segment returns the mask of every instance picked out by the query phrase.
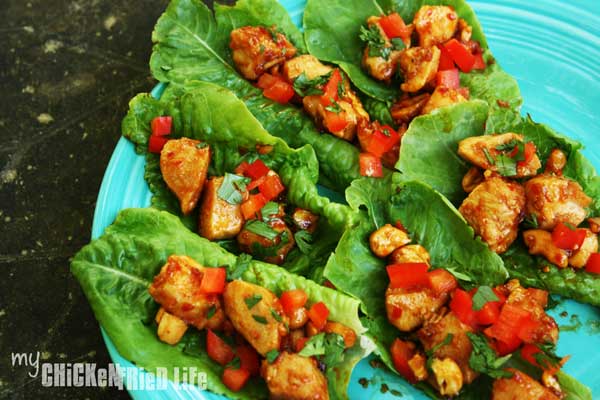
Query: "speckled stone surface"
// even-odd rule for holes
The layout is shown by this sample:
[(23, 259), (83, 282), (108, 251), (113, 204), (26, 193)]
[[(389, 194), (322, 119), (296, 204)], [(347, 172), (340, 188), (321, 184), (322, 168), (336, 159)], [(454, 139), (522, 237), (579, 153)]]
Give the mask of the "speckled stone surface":
[(12, 366), (11, 353), (40, 353), (40, 362), (92, 362), (100, 369), (110, 362), (98, 325), (78, 284), (69, 271), (69, 262), (74, 253), (89, 241), (95, 201), (104, 171), (120, 133), (120, 122), (126, 111), (128, 100), (138, 92), (150, 90), (154, 84), (149, 72), (148, 64), (151, 48), (151, 31), (157, 18), (167, 5), (167, 0), (95, 0), (54, 1), (1, 0), (0, 15), (4, 16), (0, 32), (0, 133), (2, 140), (0, 147), (0, 359), (0, 398), (21, 399), (43, 398), (112, 399), (128, 398), (127, 393), (113, 388), (44, 388), (39, 378), (27, 376), (34, 371), (24, 366)]

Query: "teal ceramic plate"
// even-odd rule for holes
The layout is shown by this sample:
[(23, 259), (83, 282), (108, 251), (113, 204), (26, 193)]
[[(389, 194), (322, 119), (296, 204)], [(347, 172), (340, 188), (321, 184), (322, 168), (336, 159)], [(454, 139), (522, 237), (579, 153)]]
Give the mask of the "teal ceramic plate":
[[(541, 0), (524, 2), (518, 0), (470, 1), (483, 26), (493, 53), (506, 71), (517, 78), (524, 100), (523, 112), (567, 135), (584, 143), (587, 147), (584, 153), (600, 169), (600, 143), (597, 136), (600, 132), (600, 2), (579, 0)], [(600, 396), (600, 375), (597, 371), (600, 365), (600, 313), (597, 309), (571, 301), (565, 301), (550, 312), (562, 328), (557, 353), (573, 355), (564, 370), (590, 387), (595, 397)], [(122, 138), (117, 145), (106, 171), (99, 194), (94, 218), (92, 236), (98, 238), (107, 226), (113, 222), (119, 210), (130, 207), (149, 207), (151, 194), (144, 180), (144, 158), (135, 154), (133, 145)], [(349, 390), (350, 399), (396, 399), (391, 393), (383, 394), (380, 389), (383, 383), (402, 393), (404, 399), (425, 399), (424, 395), (396, 376), (370, 367), (368, 360), (363, 360), (354, 370)], [(193, 387), (179, 390), (170, 384), (165, 391), (129, 391), (134, 399), (225, 399)], [(305, 0), (281, 0), (296, 24), (300, 26)], [(103, 332), (109, 352), (115, 362), (123, 366), (133, 366), (130, 362), (121, 357), (110, 340)], [(365, 389), (359, 382), (359, 378), (366, 378), (370, 384)], [(158, 97), (163, 89), (159, 84), (152, 93)]]

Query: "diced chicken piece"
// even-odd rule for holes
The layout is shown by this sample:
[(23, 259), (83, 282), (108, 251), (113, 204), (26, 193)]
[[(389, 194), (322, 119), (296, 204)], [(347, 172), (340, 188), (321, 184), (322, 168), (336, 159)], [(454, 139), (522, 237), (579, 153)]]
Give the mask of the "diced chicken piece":
[(484, 181), (484, 176), (482, 172), (479, 168), (475, 167), (471, 167), (467, 173), (466, 173), (461, 182), (464, 192), (468, 193), (472, 192), (478, 185)]
[(534, 341), (541, 344), (546, 342), (557, 343), (559, 330), (555, 320), (545, 312), (544, 308), (547, 306), (548, 298), (548, 292), (543, 290), (532, 288), (525, 289), (520, 285), (519, 281), (515, 279), (508, 282), (505, 286), (510, 291), (506, 304), (511, 304), (529, 312), (534, 321), (539, 322), (538, 326), (533, 334)]
[(594, 218), (589, 218), (587, 219), (590, 229), (593, 233), (600, 233), (600, 218), (598, 217), (592, 217)]
[(287, 81), (292, 82), (299, 76), (304, 73), (307, 79), (311, 80), (329, 73), (334, 69), (330, 66), (322, 63), (315, 57), (307, 54), (308, 55), (300, 55), (290, 59), (283, 64), (283, 76)]
[(373, 232), (371, 234), (369, 238), (370, 247), (374, 254), (379, 257), (382, 258), (386, 257), (391, 254), (394, 250), (407, 244), (411, 241), (407, 233), (389, 224), (385, 224), (385, 225)]
[(312, 234), (316, 230), (319, 217), (318, 215), (314, 214), (307, 210), (299, 208), (296, 208), (292, 215), (292, 218), (296, 227), (301, 230), (305, 230)]
[(443, 360), (448, 358), (454, 361), (458, 366), (462, 373), (464, 384), (470, 384), (478, 375), (469, 365), (469, 360), (472, 350), (472, 344), (466, 333), (474, 331), (472, 328), (464, 324), (451, 312), (446, 314), (443, 318), (430, 321), (426, 323), (416, 334), (427, 352), (435, 346), (443, 342), (449, 334), (453, 335), (449, 344), (440, 347), (433, 353), (434, 357)]
[[(270, 350), (280, 350), (282, 339), (287, 333), (286, 324), (287, 320), (277, 296), (267, 289), (257, 285), (239, 280), (235, 280), (228, 283), (223, 294), (224, 310), (236, 330), (264, 357)], [(260, 299), (253, 306), (249, 308), (248, 299)], [(274, 315), (278, 316), (277, 320)]]
[(321, 103), (321, 96), (315, 95), (311, 95), (303, 98), (302, 100), (305, 111), (314, 119), (317, 125), (322, 127), (334, 135), (340, 138), (348, 141), (352, 141), (356, 133), (356, 129), (358, 124), (358, 118), (356, 113), (351, 104), (346, 101), (341, 100), (337, 102), (342, 112), (347, 123), (345, 127), (341, 130), (333, 132), (330, 131), (325, 122), (325, 118), (327, 111)]
[(472, 28), (468, 23), (467, 21), (461, 18), (458, 21), (456, 33), (455, 37), (462, 43), (466, 43), (470, 42), (472, 35)]
[(531, 230), (527, 230), (523, 232), (523, 238), (530, 254), (535, 255), (541, 255), (547, 259), (550, 262), (560, 268), (565, 268), (568, 264), (568, 252), (557, 247), (553, 242), (551, 233), (541, 229), (533, 229)]
[(176, 195), (180, 202), (180, 206), (183, 214), (187, 215), (194, 209), (200, 197), (206, 179), (211, 157), (210, 148), (199, 141), (187, 138), (168, 140), (162, 150), (160, 156), (160, 168), (164, 181), (172, 192)]
[[(369, 74), (375, 79), (389, 83), (395, 72), (397, 61), (402, 51), (393, 49), (393, 45), (379, 24), (380, 17), (373, 16), (367, 19), (367, 24), (370, 29), (374, 27), (379, 30), (381, 38), (385, 41), (384, 47), (391, 49), (387, 59), (380, 56), (370, 56), (371, 48), (368, 46), (363, 50), (362, 65)], [(406, 48), (410, 47), (410, 40), (405, 40), (405, 46)]]
[(430, 94), (424, 93), (414, 97), (410, 97), (401, 100), (392, 105), (390, 112), (392, 117), (395, 121), (400, 122), (407, 123), (417, 116), (421, 114), (421, 111), (430, 98)]
[(173, 345), (177, 344), (181, 339), (187, 330), (187, 324), (181, 319), (173, 315), (168, 313), (161, 306), (156, 316), (155, 320), (158, 325), (157, 334), (160, 340), (168, 344)]
[(289, 325), (290, 329), (298, 329), (303, 327), (307, 323), (309, 318), (307, 309), (304, 307), (299, 307), (293, 311), (292, 315), (288, 315), (289, 319)]
[(418, 381), (425, 381), (428, 377), (427, 365), (427, 361), (426, 357), (422, 354), (418, 352), (412, 357), (408, 361), (408, 365), (412, 371)]
[(431, 365), (431, 369), (435, 378), (435, 383), (441, 395), (446, 396), (454, 396), (459, 393), (463, 385), (463, 376), (461, 370), (456, 362), (450, 358), (439, 359), (435, 357)]
[(552, 230), (558, 222), (567, 223), (577, 227), (585, 218), (587, 213), (586, 208), (591, 204), (592, 199), (585, 194), (579, 183), (564, 177), (545, 174), (541, 174), (531, 179), (525, 183), (525, 191), (527, 199), (526, 208), (526, 212), (528, 216), (535, 215), (539, 228), (547, 230)]
[(422, 325), (426, 320), (440, 309), (445, 304), (448, 299), (448, 293), (442, 293), (438, 295), (430, 288), (424, 288), (419, 290), (400, 288), (387, 288), (385, 295), (385, 299), (386, 311), (389, 322), (403, 332), (409, 332)]
[(546, 163), (545, 170), (546, 172), (561, 175), (562, 171), (566, 164), (567, 158), (564, 152), (557, 148), (552, 150), (550, 154)]
[(453, 8), (448, 6), (423, 6), (417, 12), (414, 17), (413, 22), (418, 33), (419, 37), (419, 45), (422, 47), (429, 47), (444, 43), (453, 37), (457, 28), (459, 18)]
[(294, 247), (295, 243), (293, 235), (291, 231), (287, 226), (284, 221), (278, 218), (273, 218), (268, 223), (272, 230), (279, 234), (273, 239), (268, 238), (251, 231), (244, 227), (237, 236), (237, 241), (242, 251), (261, 259), (267, 262), (279, 265), (283, 263), (290, 250)]
[(329, 400), (327, 380), (318, 368), (316, 360), (287, 352), (282, 352), (273, 363), (269, 364), (267, 360), (262, 361), (261, 375), (265, 380), (270, 393), (270, 400)]
[(406, 92), (416, 92), (420, 90), (435, 79), (439, 64), (440, 54), (440, 50), (436, 47), (415, 47), (403, 50), (398, 60), (398, 64), (404, 76), (404, 83), (401, 84), (401, 89)]
[(427, 102), (421, 110), (421, 114), (424, 115), (428, 114), (437, 109), (460, 103), (465, 102), (469, 99), (464, 96), (464, 91), (460, 89), (453, 89), (442, 86), (437, 86)]
[(232, 204), (222, 199), (218, 195), (218, 191), (224, 181), (224, 177), (213, 177), (207, 181), (199, 216), (199, 231), (200, 235), (210, 240), (214, 240), (229, 239), (234, 237), (241, 231), (244, 221), (241, 210), (240, 204)]
[(357, 339), (356, 334), (352, 329), (338, 322), (328, 321), (325, 326), (323, 330), (326, 333), (334, 333), (340, 335), (344, 340), (345, 348), (349, 348), (353, 347)]
[(255, 80), (267, 70), (282, 63), (286, 60), (294, 57), (296, 53), (296, 49), (283, 34), (276, 32), (275, 28), (270, 29), (259, 26), (245, 26), (232, 31), (230, 37), (230, 47), (232, 51), (232, 58), (238, 70), (246, 79)]
[[(490, 161), (497, 160), (498, 156), (506, 153), (506, 150), (502, 150), (502, 146), (512, 143), (521, 142), (525, 141), (521, 134), (509, 133), (494, 135), (487, 135), (470, 137), (459, 142), (458, 153), (461, 157), (475, 165), (485, 170), (498, 171), (498, 166), (495, 161), (493, 165)], [(521, 178), (535, 175), (541, 167), (541, 162), (536, 153), (526, 164), (524, 161), (517, 163), (516, 174), (514, 177)], [(486, 152), (490, 156), (491, 160), (486, 157)]]
[(521, 221), (525, 203), (525, 195), (523, 187), (518, 183), (495, 176), (492, 176), (476, 187), (461, 204), (459, 211), (476, 232), (496, 253), (504, 253), (516, 238), (518, 233), (518, 226)]
[[(179, 318), (186, 323), (194, 326), (199, 329), (210, 327), (216, 329), (221, 326), (225, 319), (219, 296), (199, 293), (198, 288), (200, 286), (205, 268), (189, 257), (172, 255), (168, 258), (166, 263), (161, 269), (160, 273), (156, 276), (149, 288), (149, 292), (156, 302), (160, 304), (166, 312)], [(213, 315), (208, 318), (209, 314)]]
[(422, 246), (418, 244), (413, 244), (411, 245), (405, 245), (393, 251), (390, 257), (390, 263), (394, 264), (409, 263), (423, 263), (430, 264), (430, 256), (426, 249)]
[(513, 374), (511, 378), (506, 378), (496, 379), (494, 382), (492, 392), (492, 400), (513, 400), (518, 399), (541, 400), (560, 400), (550, 389), (546, 388), (528, 375), (516, 369), (506, 369)]
[(572, 254), (569, 258), (569, 265), (570, 265), (576, 268), (582, 268), (586, 265), (589, 258), (592, 253), (598, 252), (598, 236), (588, 229), (585, 229), (586, 233), (586, 236), (582, 245), (579, 249), (572, 253)]

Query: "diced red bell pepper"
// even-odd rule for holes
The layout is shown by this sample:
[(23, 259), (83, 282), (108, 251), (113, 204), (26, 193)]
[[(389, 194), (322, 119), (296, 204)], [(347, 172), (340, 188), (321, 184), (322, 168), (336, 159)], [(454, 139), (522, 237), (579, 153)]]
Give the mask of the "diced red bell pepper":
[[(507, 342), (496, 340), (493, 345), (497, 353), (501, 356), (503, 356), (514, 352), (521, 346), (522, 342), (519, 338), (515, 336), (515, 337), (509, 339), (509, 342)], [(491, 328), (491, 327), (484, 329), (484, 333), (488, 334), (487, 333)]]
[(457, 288), (457, 282), (455, 278), (451, 273), (446, 270), (442, 269), (436, 269), (428, 272), (429, 284), (436, 294), (450, 293)]
[(280, 298), (280, 302), (282, 306), (285, 313), (289, 316), (293, 315), (296, 310), (305, 305), (308, 299), (308, 295), (304, 291), (300, 289), (296, 289), (283, 292)]
[(245, 172), (248, 168), (250, 164), (246, 161), (244, 161), (238, 165), (234, 170), (234, 173), (240, 175), (245, 175)]
[(411, 31), (406, 25), (401, 16), (397, 13), (393, 13), (386, 16), (381, 17), (378, 22), (381, 27), (389, 39), (400, 37), (401, 38), (407, 38), (411, 36)]
[(471, 326), (475, 325), (475, 313), (473, 309), (472, 297), (469, 293), (461, 289), (456, 289), (454, 293), (451, 301), (449, 307), (459, 320), (466, 325)]
[(329, 315), (329, 310), (326, 305), (322, 302), (318, 302), (313, 304), (309, 310), (308, 313), (309, 318), (314, 325), (318, 330), (322, 330), (325, 326), (327, 322), (327, 319)]
[(425, 263), (403, 263), (397, 264), (388, 265), (386, 268), (390, 282), (390, 288), (402, 288), (409, 289), (417, 287), (429, 287), (430, 283), (429, 276), (427, 272), (429, 266)]
[(440, 59), (438, 69), (438, 71), (443, 71), (453, 69), (457, 68), (456, 67), (452, 57), (448, 51), (442, 44), (436, 46), (440, 49)]
[(225, 268), (205, 268), (203, 271), (203, 275), (199, 290), (201, 293), (208, 294), (219, 294), (223, 293), (225, 288), (226, 282), (226, 272)]
[[(242, 173), (246, 176), (254, 180), (258, 179), (268, 173), (270, 169), (266, 166), (262, 160), (257, 159), (247, 166)], [(243, 163), (239, 165), (241, 167)]]
[(445, 87), (451, 89), (458, 89), (460, 86), (460, 77), (458, 69), (454, 68), (455, 69), (450, 69), (442, 71), (437, 72), (436, 79), (436, 85), (441, 87)]
[(285, 188), (278, 175), (276, 174), (269, 174), (265, 176), (264, 181), (258, 185), (259, 192), (263, 194), (267, 201), (277, 198), (284, 190)]
[(260, 359), (258, 354), (256, 350), (252, 347), (248, 345), (241, 345), (236, 348), (236, 353), (240, 360), (240, 368), (248, 371), (251, 375), (255, 376), (259, 374), (260, 370)]
[(235, 356), (233, 349), (223, 340), (211, 330), (207, 328), (206, 339), (206, 350), (209, 357), (214, 361), (223, 366), (224, 366), (233, 360)]
[(265, 90), (269, 88), (275, 84), (276, 82), (280, 81), (280, 78), (268, 73), (263, 73), (259, 78), (257, 82), (257, 87), (263, 90)]
[(381, 159), (374, 155), (369, 153), (359, 153), (359, 170), (361, 176), (372, 177), (383, 177), (383, 167), (381, 161)]
[(266, 175), (252, 181), (246, 186), (246, 190), (249, 192), (253, 190), (258, 187), (265, 182), (267, 175)]
[(414, 348), (409, 344), (411, 342), (406, 342), (399, 339), (395, 339), (391, 347), (390, 351), (392, 356), (392, 360), (395, 368), (406, 380), (413, 384), (417, 382), (417, 379), (414, 374), (408, 363), (409, 360), (414, 356), (415, 352)]
[(393, 148), (400, 140), (400, 135), (392, 128), (386, 125), (384, 125), (375, 130), (369, 138), (365, 148), (363, 150), (376, 156), (380, 157), (387, 152)]
[(338, 132), (344, 129), (348, 124), (347, 116), (346, 112), (342, 111), (337, 113), (326, 110), (324, 118), (324, 124), (328, 131), (332, 133)]
[(323, 88), (323, 94), (320, 99), (321, 104), (325, 107), (332, 105), (332, 100), (337, 102), (338, 98), (338, 84), (343, 81), (339, 69), (335, 68), (329, 80)]
[(250, 372), (242, 368), (237, 369), (231, 368), (226, 368), (223, 372), (222, 377), (222, 381), (228, 388), (234, 392), (240, 391), (245, 385), (250, 377)]
[(512, 304), (505, 304), (502, 308), (498, 319), (495, 324), (485, 330), (486, 335), (494, 338), (501, 342), (509, 349), (514, 347), (513, 351), (519, 346), (522, 340), (519, 336), (520, 329), (524, 322), (530, 319), (530, 313), (527, 311), (519, 307)]
[(474, 56), (475, 60), (472, 68), (475, 70), (484, 70), (487, 66), (484, 59), (483, 58), (483, 53), (475, 53)]
[(592, 253), (589, 258), (587, 262), (585, 267), (587, 272), (596, 274), (600, 274), (600, 253)]
[(475, 57), (471, 53), (468, 48), (461, 43), (457, 39), (452, 39), (444, 44), (444, 46), (450, 55), (453, 60), (460, 69), (463, 72), (467, 73), (471, 71), (475, 62)]
[(518, 166), (523, 166), (530, 162), (533, 158), (535, 155), (537, 151), (536, 145), (532, 142), (526, 142), (524, 148), (524, 160), (518, 162)]
[(164, 146), (167, 142), (169, 139), (163, 136), (158, 136), (152, 135), (149, 137), (148, 146), (148, 151), (152, 153), (160, 154)]
[(306, 343), (309, 339), (308, 337), (304, 337), (299, 339), (295, 342), (295, 351), (298, 352), (299, 352), (305, 347)]
[(539, 332), (540, 326), (540, 322), (534, 318), (530, 315), (529, 317), (524, 319), (521, 321), (517, 336), (525, 343), (534, 343), (536, 338), (536, 333)]
[(561, 222), (559, 222), (555, 227), (552, 233), (552, 241), (554, 245), (561, 249), (566, 250), (576, 250), (580, 248), (584, 241), (586, 236), (586, 231), (583, 229), (577, 229), (573, 230)]
[(475, 319), (478, 325), (490, 325), (494, 324), (498, 320), (500, 313), (501, 303), (495, 301), (493, 302), (489, 302), (485, 303), (483, 307), (479, 310), (475, 312)]
[(275, 101), (281, 104), (285, 104), (289, 102), (293, 97), (295, 93), (292, 85), (282, 80), (279, 80), (271, 86), (263, 90), (263, 94), (265, 97)]
[(151, 122), (151, 131), (153, 136), (165, 136), (171, 134), (172, 124), (172, 116), (160, 116), (154, 118)]
[(247, 200), (241, 204), (241, 210), (244, 217), (247, 220), (256, 218), (257, 213), (261, 210), (268, 201), (262, 193), (257, 193), (259, 194), (254, 194), (249, 196), (248, 200)]

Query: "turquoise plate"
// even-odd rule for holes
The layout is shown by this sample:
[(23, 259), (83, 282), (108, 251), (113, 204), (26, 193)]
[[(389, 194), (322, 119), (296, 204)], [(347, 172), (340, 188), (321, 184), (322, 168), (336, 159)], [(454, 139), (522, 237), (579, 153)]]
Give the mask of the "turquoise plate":
[[(471, 1), (483, 26), (493, 53), (507, 72), (517, 78), (524, 100), (523, 112), (565, 134), (586, 144), (585, 153), (598, 170), (600, 166), (600, 143), (596, 137), (600, 130), (600, 1), (572, 0), (568, 2), (557, 0), (542, 0), (525, 2), (517, 0)], [(600, 312), (595, 308), (572, 301), (564, 301), (550, 312), (562, 328), (557, 353), (564, 355), (570, 354), (571, 358), (564, 370), (590, 387), (595, 396), (600, 396), (600, 375), (597, 370), (600, 366)], [(119, 210), (131, 207), (149, 207), (151, 194), (144, 180), (144, 158), (135, 154), (132, 144), (121, 137), (108, 165), (100, 190), (94, 217), (92, 234), (93, 238), (99, 237), (107, 226), (113, 222)], [(371, 367), (367, 359), (358, 364), (353, 373), (348, 393), (351, 399), (395, 399), (395, 395), (381, 393), (381, 384), (386, 383), (390, 389), (399, 390), (405, 399), (426, 399), (425, 395), (394, 375)], [(133, 399), (226, 399), (221, 396), (202, 391), (196, 387), (180, 389), (169, 383), (166, 391), (148, 391), (130, 390)], [(290, 13), (295, 23), (300, 26), (305, 0), (280, 0)], [(103, 330), (105, 342), (113, 361), (123, 366), (133, 367), (129, 361), (121, 357)], [(160, 84), (151, 92), (158, 98), (163, 88)], [(359, 382), (359, 378), (367, 378), (369, 385), (365, 389)]]

